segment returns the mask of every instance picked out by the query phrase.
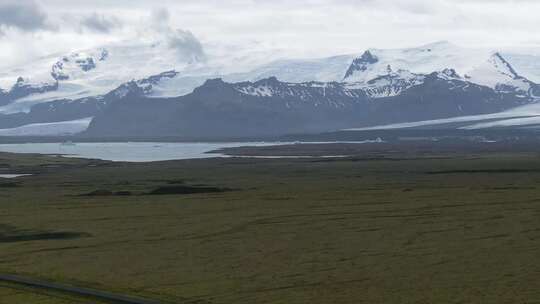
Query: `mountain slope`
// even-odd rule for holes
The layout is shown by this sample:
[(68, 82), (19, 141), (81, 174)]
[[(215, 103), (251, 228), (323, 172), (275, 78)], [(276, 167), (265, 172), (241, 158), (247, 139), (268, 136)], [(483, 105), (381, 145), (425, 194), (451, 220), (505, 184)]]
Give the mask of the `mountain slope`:
[(406, 89), (400, 95), (372, 99), (363, 89), (351, 88), (345, 83), (285, 83), (273, 78), (266, 79), (256, 82), (226, 83), (220, 79), (210, 80), (190, 94), (182, 97), (165, 99), (154, 99), (146, 97), (137, 90), (108, 105), (106, 109), (95, 117), (85, 135), (90, 136), (180, 136), (192, 138), (241, 137), (282, 135), (293, 133), (313, 133), (396, 122), (402, 122), (465, 115), (486, 114), (505, 110), (531, 102), (531, 100), (509, 93), (500, 93), (488, 87), (471, 84), (462, 80), (449, 80), (440, 73), (433, 73), (426, 76), (423, 83)]
[[(219, 79), (209, 80), (191, 94), (182, 97), (167, 99), (148, 98), (142, 95), (127, 95), (122, 99), (110, 104), (106, 110), (94, 118), (86, 134), (106, 136), (132, 136), (137, 134), (147, 136), (223, 137), (270, 136), (284, 134), (292, 131), (303, 132), (316, 132), (347, 125), (346, 121), (354, 119), (354, 113), (360, 110), (368, 99), (362, 91), (346, 90), (339, 84), (326, 87), (318, 83), (295, 84), (283, 83), (271, 78), (254, 83), (249, 82), (232, 84), (226, 83)], [(359, 110), (351, 112), (351, 107)]]

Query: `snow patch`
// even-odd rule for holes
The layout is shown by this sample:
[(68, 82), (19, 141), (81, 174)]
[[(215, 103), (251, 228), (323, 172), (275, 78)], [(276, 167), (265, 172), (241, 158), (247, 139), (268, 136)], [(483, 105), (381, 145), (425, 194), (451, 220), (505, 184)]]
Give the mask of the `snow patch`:
[(388, 68), (387, 70), (388, 74), (376, 78), (366, 82), (346, 83), (346, 87), (349, 89), (362, 89), (370, 98), (378, 98), (396, 96), (400, 94), (404, 91), (414, 86), (422, 84), (424, 82), (425, 76), (412, 73), (405, 70), (399, 70), (395, 72)]
[(540, 116), (533, 116), (535, 117), (530, 117), (516, 118), (501, 120), (489, 122), (479, 123), (468, 126), (462, 127), (460, 129), (472, 130), (479, 129), (499, 127), (519, 126), (536, 125), (540, 125)]
[(343, 130), (345, 131), (358, 131), (381, 130), (385, 130), (409, 128), (425, 126), (432, 126), (453, 123), (463, 123), (487, 120), (496, 120), (483, 123), (474, 124), (469, 126), (461, 127), (461, 129), (475, 129), (501, 126), (536, 124), (539, 119), (540, 121), (540, 103), (536, 103), (518, 107), (505, 111), (491, 114), (473, 115), (455, 117), (440, 119), (420, 121), (400, 123), (360, 128), (353, 128)]
[(273, 88), (267, 85), (253, 86), (249, 85), (244, 87), (237, 88), (237, 92), (238, 91), (244, 94), (252, 96), (267, 97), (272, 97), (274, 94)]
[(69, 121), (56, 122), (50, 123), (40, 123), (30, 124), (14, 128), (4, 129), (0, 129), (0, 136), (54, 136), (71, 135), (85, 131), (88, 127), (93, 117), (89, 117), (87, 118)]

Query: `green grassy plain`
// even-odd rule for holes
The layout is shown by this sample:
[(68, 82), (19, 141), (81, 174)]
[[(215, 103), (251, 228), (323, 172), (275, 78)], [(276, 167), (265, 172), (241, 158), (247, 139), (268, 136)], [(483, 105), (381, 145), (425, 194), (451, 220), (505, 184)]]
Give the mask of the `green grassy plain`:
[[(17, 274), (53, 281), (180, 303), (540, 303), (540, 156), (534, 153), (465, 155), (446, 153), (418, 158), (380, 157), (373, 159), (358, 157), (343, 159), (263, 159), (239, 158), (177, 161), (137, 164), (104, 162), (29, 155), (0, 154), (0, 172), (37, 174), (23, 178), (0, 180), (0, 273)], [(94, 301), (57, 297), (1, 284), (0, 303), (98, 303)], [(183, 194), (184, 189), (204, 187), (225, 191)], [(174, 194), (150, 195), (154, 190), (165, 187)]]

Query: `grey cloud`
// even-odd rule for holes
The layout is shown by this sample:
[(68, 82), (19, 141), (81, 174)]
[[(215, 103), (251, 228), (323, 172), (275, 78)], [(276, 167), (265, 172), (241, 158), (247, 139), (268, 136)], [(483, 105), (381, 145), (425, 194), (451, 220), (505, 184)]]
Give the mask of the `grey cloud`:
[(47, 13), (33, 0), (17, 1), (3, 0), (0, 4), (0, 31), (9, 28), (14, 28), (25, 31), (36, 31), (42, 29), (50, 29), (50, 27), (47, 23)]
[(123, 26), (119, 19), (113, 16), (108, 16), (100, 14), (95, 13), (83, 18), (81, 21), (81, 26), (92, 31), (104, 33), (108, 33), (117, 28)]
[(170, 14), (168, 10), (164, 8), (159, 8), (152, 11), (152, 17), (156, 20), (160, 21), (161, 22), (168, 22), (170, 18)]
[(171, 15), (168, 9), (165, 8), (153, 9), (150, 16), (153, 27), (158, 33), (164, 33), (166, 36), (166, 40), (169, 48), (173, 49), (177, 52), (179, 56), (189, 62), (205, 61), (206, 57), (203, 47), (200, 41), (194, 36), (192, 32), (179, 29), (174, 29), (170, 27)]
[(174, 49), (178, 54), (180, 56), (190, 62), (204, 61), (206, 57), (203, 47), (199, 40), (189, 31), (187, 31), (178, 29), (171, 32), (168, 37), (168, 41), (169, 47)]
[(156, 9), (152, 10), (151, 15), (150, 17), (154, 27), (161, 29), (169, 27), (170, 15), (169, 11), (167, 9), (163, 8), (158, 8), (160, 9)]

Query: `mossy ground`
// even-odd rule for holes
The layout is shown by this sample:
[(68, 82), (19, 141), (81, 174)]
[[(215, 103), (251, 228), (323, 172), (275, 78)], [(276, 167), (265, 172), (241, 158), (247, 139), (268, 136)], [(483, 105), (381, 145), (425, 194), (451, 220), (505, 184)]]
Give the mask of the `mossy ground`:
[[(179, 303), (526, 303), (540, 302), (540, 157), (533, 153), (468, 155), (447, 153), (443, 155), (424, 155), (420, 158), (334, 159), (209, 159), (136, 164), (103, 162), (28, 155), (0, 154), (0, 162), (12, 172), (37, 174), (0, 183), (17, 183), (0, 189), (0, 240), (0, 273), (11, 273)], [(28, 290), (17, 290), (0, 284), (0, 303), (42, 303), (80, 303), (74, 299), (55, 300)], [(154, 190), (177, 185), (232, 190), (207, 193), (148, 195)], [(87, 196), (94, 191), (131, 194), (121, 195)]]

